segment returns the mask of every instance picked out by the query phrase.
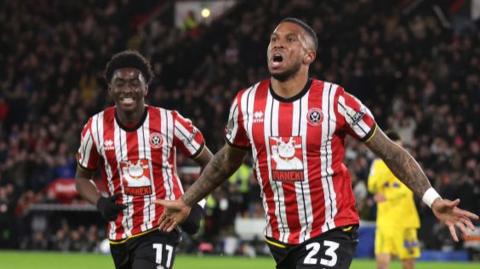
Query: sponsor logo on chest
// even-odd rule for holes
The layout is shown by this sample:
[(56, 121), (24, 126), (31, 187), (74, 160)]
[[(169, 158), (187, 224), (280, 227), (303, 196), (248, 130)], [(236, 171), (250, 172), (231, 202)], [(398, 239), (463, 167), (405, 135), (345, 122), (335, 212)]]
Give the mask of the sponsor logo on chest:
[(148, 160), (144, 159), (138, 159), (140, 160), (133, 161), (129, 160), (120, 162), (121, 175), (121, 179), (125, 194), (136, 196), (150, 195), (152, 192), (150, 175), (151, 171), (151, 168)]
[(271, 153), (271, 157), (272, 179), (275, 181), (292, 182), (304, 180), (304, 168), (303, 161), (302, 140), (302, 136), (293, 136), (291, 137), (270, 137), (269, 140)]

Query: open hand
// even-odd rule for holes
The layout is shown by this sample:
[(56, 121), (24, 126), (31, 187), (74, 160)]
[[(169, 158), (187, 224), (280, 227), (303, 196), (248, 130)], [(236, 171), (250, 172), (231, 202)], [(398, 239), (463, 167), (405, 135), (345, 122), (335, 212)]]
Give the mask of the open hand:
[(182, 198), (177, 200), (156, 200), (154, 203), (162, 205), (164, 207), (164, 211), (159, 220), (159, 230), (163, 231), (170, 232), (179, 224), (185, 221), (185, 220), (189, 215), (192, 208), (183, 202)]
[(472, 222), (472, 220), (477, 220), (479, 217), (475, 214), (457, 207), (460, 202), (459, 198), (453, 201), (446, 199), (436, 199), (433, 203), (431, 208), (436, 217), (443, 223), (448, 226), (451, 235), (454, 241), (458, 242), (458, 237), (456, 233), (455, 226), (461, 230), (464, 235), (468, 234), (467, 228), (473, 231), (475, 227)]

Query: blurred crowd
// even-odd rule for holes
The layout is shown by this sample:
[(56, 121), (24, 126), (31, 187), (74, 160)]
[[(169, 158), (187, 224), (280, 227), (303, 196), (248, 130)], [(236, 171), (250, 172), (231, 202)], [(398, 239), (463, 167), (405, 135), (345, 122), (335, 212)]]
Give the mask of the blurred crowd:
[[(285, 16), (294, 16), (306, 20), (317, 33), (319, 40), (317, 59), (311, 67), (311, 76), (338, 83), (360, 99), (371, 109), (381, 127), (397, 131), (410, 152), (421, 164), (433, 184), (445, 198), (461, 197), (461, 207), (480, 213), (480, 55), (480, 32), (475, 22), (455, 24), (456, 13), (438, 1), (444, 16), (434, 11), (429, 0), (411, 9), (408, 1), (345, 0), (309, 1), (304, 0), (284, 1), (273, 0), (241, 1), (231, 10), (207, 26), (191, 14), (182, 30), (173, 26), (173, 1), (132, 1), (126, 0), (80, 1), (35, 1), (2, 1), (0, 11), (0, 64), (3, 68), (0, 79), (0, 247), (13, 238), (23, 238), (12, 247), (44, 249), (95, 249), (89, 240), (96, 240), (103, 229), (80, 226), (69, 227), (73, 222), (66, 221), (55, 230), (35, 230), (33, 223), (20, 231), (12, 224), (12, 219), (35, 219), (28, 211), (29, 204), (56, 201), (46, 191), (48, 185), (58, 179), (73, 179), (75, 171), (75, 153), (78, 146), (80, 130), (88, 117), (110, 104), (102, 74), (105, 64), (114, 53), (127, 48), (137, 49), (151, 60), (156, 77), (150, 86), (149, 103), (177, 110), (194, 121), (204, 134), (208, 145), (216, 151), (223, 143), (223, 129), (231, 100), (238, 90), (268, 76), (266, 65), (266, 47), (275, 23)], [(207, 241), (212, 243), (234, 234), (233, 223), (235, 216), (263, 217), (258, 187), (246, 164), (243, 171), (239, 172), (209, 197), (203, 232), (191, 242)], [(359, 211), (363, 220), (375, 220), (375, 206), (366, 189), (369, 166), (374, 156), (357, 141), (349, 140), (346, 161), (351, 173)], [(428, 208), (419, 203), (422, 226), (420, 237), (426, 248), (456, 248), (462, 245), (451, 242)], [(186, 173), (181, 175), (187, 188), (195, 178), (195, 174)], [(87, 238), (81, 247), (72, 243), (79, 237)], [(178, 166), (192, 165), (180, 156)]]

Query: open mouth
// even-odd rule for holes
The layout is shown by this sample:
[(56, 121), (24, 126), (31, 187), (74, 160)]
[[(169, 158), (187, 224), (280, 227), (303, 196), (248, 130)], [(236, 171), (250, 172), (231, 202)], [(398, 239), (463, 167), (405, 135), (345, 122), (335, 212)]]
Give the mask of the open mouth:
[(283, 61), (283, 57), (279, 54), (275, 54), (272, 59), (273, 62), (275, 63), (279, 63)]
[(120, 100), (121, 103), (128, 105), (133, 104), (135, 102), (134, 98), (130, 97), (121, 97)]
[(279, 53), (274, 53), (272, 56), (271, 60), (272, 62), (271, 66), (274, 68), (276, 68), (280, 67), (280, 66), (283, 61), (283, 56)]

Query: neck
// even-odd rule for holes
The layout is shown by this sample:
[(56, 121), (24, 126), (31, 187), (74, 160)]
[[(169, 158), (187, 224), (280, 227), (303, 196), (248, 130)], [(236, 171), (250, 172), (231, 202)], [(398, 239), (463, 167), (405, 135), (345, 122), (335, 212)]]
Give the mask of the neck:
[(271, 85), (274, 92), (279, 96), (285, 98), (289, 98), (294, 96), (301, 92), (306, 84), (308, 80), (308, 71), (302, 73), (300, 69), (294, 76), (284, 81), (280, 81), (271, 76)]
[(146, 109), (145, 105), (140, 105), (139, 108), (134, 111), (128, 112), (123, 111), (119, 109), (116, 109), (117, 118), (120, 123), (126, 127), (132, 127), (138, 124), (140, 120), (141, 120)]

